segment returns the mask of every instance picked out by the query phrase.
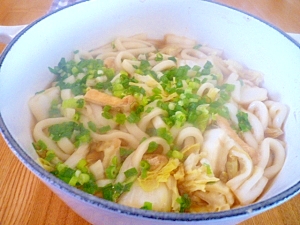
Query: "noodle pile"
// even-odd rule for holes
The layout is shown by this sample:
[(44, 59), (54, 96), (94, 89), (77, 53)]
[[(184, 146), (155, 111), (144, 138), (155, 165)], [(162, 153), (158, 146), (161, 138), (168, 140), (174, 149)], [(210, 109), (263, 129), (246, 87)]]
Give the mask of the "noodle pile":
[(39, 155), (41, 164), (49, 171), (67, 183), (93, 195), (128, 206), (149, 210), (169, 212), (211, 212), (225, 210), (254, 202), (263, 192), (267, 184), (282, 168), (285, 158), (285, 145), (281, 138), (283, 134), (282, 128), (288, 112), (287, 107), (281, 103), (270, 100), (266, 89), (259, 86), (263, 79), (261, 73), (246, 68), (235, 61), (224, 59), (221, 51), (187, 38), (168, 34), (161, 40), (152, 40), (141, 34), (129, 38), (119, 37), (107, 45), (88, 51), (75, 51), (73, 59), (69, 61), (62, 58), (58, 65), (49, 69), (57, 78), (48, 89), (35, 94), (29, 101), (31, 111), (37, 121), (33, 129), (34, 147)]

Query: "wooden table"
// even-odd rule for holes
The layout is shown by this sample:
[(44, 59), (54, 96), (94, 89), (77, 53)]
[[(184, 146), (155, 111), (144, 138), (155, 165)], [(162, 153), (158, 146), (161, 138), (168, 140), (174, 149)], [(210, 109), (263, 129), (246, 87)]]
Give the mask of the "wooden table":
[[(24, 167), (12, 153), (0, 135), (0, 225), (22, 224), (37, 225), (35, 224), (78, 225), (89, 224), (76, 214), (68, 207), (28, 170)], [(218, 0), (216, 1), (239, 8), (263, 19), (273, 24), (286, 32), (300, 33), (300, 0)], [(29, 23), (38, 18), (46, 13), (51, 5), (52, 0), (0, 0), (0, 25), (17, 25)], [(279, 225), (285, 224), (290, 225), (300, 224), (300, 195), (298, 195), (282, 205), (257, 216), (242, 223), (242, 225), (266, 224)], [(0, 45), (0, 53), (4, 47), (4, 45)]]

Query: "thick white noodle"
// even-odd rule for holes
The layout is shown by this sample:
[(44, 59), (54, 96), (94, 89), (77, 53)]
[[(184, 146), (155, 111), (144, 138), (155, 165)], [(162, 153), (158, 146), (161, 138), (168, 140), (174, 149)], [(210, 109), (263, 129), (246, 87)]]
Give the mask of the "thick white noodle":
[[(260, 147), (261, 158), (259, 163), (258, 164), (261, 168), (265, 169), (264, 176), (268, 178), (269, 179), (273, 178), (280, 170), (282, 168), (285, 161), (285, 154), (286, 156), (285, 150), (281, 143), (277, 139), (271, 138), (265, 138), (262, 143)], [(271, 165), (269, 165), (270, 163), (271, 161)]]
[(64, 89), (60, 91), (60, 95), (62, 100), (65, 100), (73, 98), (74, 96), (71, 90), (72, 89)]
[(163, 128), (167, 128), (167, 126), (163, 120), (160, 116), (157, 116), (153, 118), (152, 121), (153, 127), (156, 129)]
[(201, 146), (203, 142), (203, 137), (201, 132), (198, 128), (194, 127), (187, 127), (183, 129), (182, 129), (177, 136), (175, 141), (177, 146), (183, 146), (184, 144), (184, 142), (187, 138), (192, 137), (194, 138), (194, 143), (199, 143)]
[(255, 86), (253, 87), (246, 84), (242, 86), (241, 85), (241, 90), (240, 95), (241, 95), (239, 104), (249, 104), (254, 101), (263, 101), (267, 100), (268, 96), (267, 95), (267, 91), (266, 89)]
[(134, 49), (128, 50), (127, 51), (135, 55), (136, 56), (140, 54), (145, 54), (151, 52), (156, 51), (155, 47), (151, 46), (151, 47), (142, 48), (138, 49)]
[(226, 185), (230, 187), (230, 188), (233, 192), (240, 187), (245, 180), (247, 180), (252, 173), (253, 169), (253, 164), (251, 159), (248, 154), (244, 151), (240, 149), (232, 149), (231, 152), (232, 155), (238, 157), (238, 159), (240, 167), (238, 175), (228, 181), (227, 181)]
[(125, 171), (134, 167), (139, 171), (140, 170), (139, 166), (140, 162), (141, 161), (143, 156), (146, 152), (148, 149), (148, 147), (151, 142), (155, 142), (163, 147), (163, 154), (166, 154), (170, 149), (170, 147), (168, 143), (163, 139), (159, 137), (151, 137), (141, 143), (136, 149), (136, 150), (127, 157), (123, 163), (121, 167), (118, 175), (115, 182), (123, 182), (125, 179), (126, 178), (124, 173)]
[(118, 71), (120, 71), (122, 68), (122, 62), (124, 59), (128, 59), (131, 60), (135, 58), (135, 56), (129, 52), (127, 51), (122, 51), (120, 52), (119, 52), (115, 58), (115, 66)]
[(238, 108), (236, 103), (234, 102), (228, 102), (230, 103), (225, 103), (224, 106), (226, 106), (228, 108), (230, 119), (233, 121), (234, 125), (238, 125), (238, 121), (237, 116), (236, 116), (238, 112)]
[(224, 76), (224, 75), (228, 76), (232, 73), (231, 72), (227, 67), (227, 65), (222, 58), (217, 56), (211, 55), (208, 57), (209, 61), (213, 62), (214, 67), (213, 68), (213, 69), (217, 68), (219, 73), (221, 73), (223, 76), (221, 77), (225, 77)]
[[(90, 50), (91, 55), (97, 59), (103, 59), (107, 57), (101, 58), (101, 56), (102, 54), (103, 56), (107, 54), (107, 53), (110, 54), (114, 54), (115, 49), (113, 47), (111, 43), (109, 44), (108, 44), (104, 46)], [(99, 56), (100, 58), (98, 58)]]
[(268, 100), (270, 101), (266, 101), (265, 103), (269, 111), (269, 126), (271, 127), (278, 128), (282, 128), (284, 122), (287, 116), (288, 112), (288, 110), (286, 106), (281, 103), (272, 101)]
[(76, 147), (75, 146), (72, 142), (71, 140), (66, 137), (61, 138), (58, 142), (57, 140), (57, 145), (67, 154), (71, 155), (75, 150)]
[(201, 152), (205, 154), (213, 171), (215, 176), (218, 177), (220, 176), (221, 172), (225, 171), (226, 161), (227, 163), (227, 157), (234, 144), (233, 140), (229, 138), (225, 131), (219, 128), (214, 128), (216, 129), (211, 129), (204, 132), (203, 139), (203, 143), (202, 147)]
[[(110, 126), (113, 130), (117, 125), (117, 123), (113, 120), (107, 119), (102, 116), (102, 106), (94, 104), (89, 104), (92, 111), (92, 115), (91, 114), (87, 117), (91, 120), (94, 121), (96, 125), (103, 126)], [(93, 115), (94, 120), (92, 120), (90, 116), (92, 116)]]
[(52, 101), (56, 99), (59, 99), (59, 88), (57, 87), (51, 87), (43, 92), (35, 95), (31, 98), (30, 99), (28, 103), (31, 111), (37, 121), (40, 121), (49, 117), (49, 110), (51, 107)]
[(185, 37), (182, 37), (171, 34), (167, 34), (166, 36), (165, 34), (165, 41), (166, 45), (171, 44), (169, 45), (174, 45), (178, 46), (182, 48), (193, 48), (197, 43), (196, 41)]
[(105, 177), (103, 165), (101, 160), (100, 159), (98, 160), (93, 164), (89, 166), (90, 171), (92, 172), (95, 177), (96, 180), (104, 179)]
[(121, 68), (124, 70), (129, 74), (133, 75), (135, 73), (136, 69), (134, 66), (139, 66), (140, 63), (137, 61), (126, 59), (124, 59), (121, 64)]
[(231, 98), (236, 102), (239, 103), (241, 98), (241, 82), (237, 80), (238, 78), (238, 74), (234, 73), (231, 73), (227, 79), (226, 83), (234, 85), (234, 89), (231, 94)]
[(176, 66), (176, 63), (174, 61), (170, 60), (165, 60), (167, 61), (163, 61), (159, 63), (152, 68), (153, 71), (157, 72), (162, 71), (168, 69), (169, 69)]
[(262, 125), (264, 130), (267, 128), (269, 119), (268, 110), (266, 106), (263, 102), (259, 101), (252, 101), (254, 102), (250, 103), (247, 109), (247, 110), (255, 115), (260, 121)]
[(207, 55), (217, 56), (221, 56), (223, 52), (222, 50), (214, 48), (208, 47), (210, 46), (203, 45), (198, 49), (202, 52)]
[(102, 142), (100, 146), (97, 150), (99, 152), (103, 152), (103, 157), (102, 162), (104, 169), (108, 168), (110, 165), (114, 157), (117, 157), (117, 160), (120, 161), (120, 151), (119, 151), (121, 144), (121, 140), (117, 138), (114, 139), (105, 141)]
[(184, 167), (186, 172), (189, 172), (195, 169), (196, 169), (196, 165), (199, 164), (200, 160), (201, 160), (201, 156), (200, 154), (192, 153), (185, 159), (184, 163)]
[(197, 92), (197, 95), (202, 96), (208, 92), (210, 91), (208, 90), (215, 88), (215, 86), (211, 83), (206, 83), (202, 84), (199, 88)]
[(136, 137), (138, 141), (142, 141), (143, 139), (144, 138), (148, 138), (149, 136), (149, 135), (139, 128), (136, 123), (133, 123), (125, 122), (125, 126), (129, 133), (135, 136), (135, 139)]
[(207, 58), (207, 55), (202, 52), (198, 50), (192, 49), (184, 49), (181, 51), (181, 55), (180, 55), (182, 59), (189, 60), (197, 61), (199, 59), (203, 58)]
[(144, 131), (145, 133), (146, 129), (150, 123), (153, 118), (160, 115), (166, 115), (166, 111), (163, 110), (159, 108), (154, 108), (156, 109), (153, 109), (150, 113), (143, 115), (139, 123), (138, 122), (138, 127), (143, 131)]
[(56, 156), (60, 158), (61, 160), (65, 160), (69, 158), (69, 154), (64, 153), (58, 146), (48, 135), (44, 133), (44, 130), (53, 125), (71, 121), (69, 119), (62, 117), (58, 118), (50, 118), (42, 120), (35, 125), (33, 132), (33, 136), (36, 142), (40, 140), (44, 142), (49, 150), (53, 150), (55, 152)]
[(128, 133), (117, 130), (112, 130), (105, 134), (100, 134), (93, 132), (91, 132), (91, 135), (94, 140), (99, 141), (103, 141), (117, 139), (121, 139), (125, 141), (131, 147), (135, 149), (139, 144), (139, 142), (137, 138), (133, 135)]
[(248, 120), (252, 128), (251, 131), (245, 132), (243, 132), (243, 137), (246, 143), (248, 144), (255, 149), (259, 148), (258, 147), (258, 146), (264, 138), (264, 130), (263, 126), (258, 118), (253, 114), (249, 112), (245, 111), (248, 115)]
[(117, 51), (120, 51), (136, 49), (142, 49), (147, 47), (151, 47), (154, 46), (147, 41), (144, 41), (140, 39), (128, 38), (120, 37), (122, 38), (119, 38), (115, 39), (114, 44)]
[(247, 179), (240, 187), (233, 191), (236, 196), (239, 200), (241, 204), (242, 205), (246, 205), (251, 203), (257, 199), (264, 189), (269, 179), (264, 176), (264, 171), (262, 168), (255, 166), (253, 170), (253, 172), (252, 176)]
[(256, 139), (252, 132), (250, 131), (246, 131), (248, 132), (243, 132), (242, 135), (243, 139), (245, 142), (246, 143), (254, 149), (257, 149), (259, 144)]
[(125, 51), (126, 49), (123, 45), (122, 40), (121, 42), (121, 38), (116, 38), (114, 42), (115, 48), (117, 51)]
[(110, 58), (114, 59), (118, 54), (117, 52), (107, 52), (97, 55), (96, 59), (99, 59), (104, 60), (108, 58)]
[(85, 158), (89, 150), (89, 145), (87, 144), (82, 144), (82, 145), (78, 147), (78, 148), (64, 163), (64, 164), (73, 169), (74, 169), (80, 160)]

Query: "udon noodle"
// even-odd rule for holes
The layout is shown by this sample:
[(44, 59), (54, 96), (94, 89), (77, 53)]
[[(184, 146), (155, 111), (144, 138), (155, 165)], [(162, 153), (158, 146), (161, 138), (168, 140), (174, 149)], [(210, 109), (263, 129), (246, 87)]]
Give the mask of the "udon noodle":
[(141, 209), (169, 212), (211, 212), (225, 210), (252, 203), (260, 197), (269, 181), (279, 172), (285, 161), (285, 145), (282, 139), (283, 132), (282, 128), (288, 112), (287, 107), (281, 103), (269, 99), (267, 90), (260, 86), (263, 79), (262, 73), (248, 69), (237, 62), (223, 58), (221, 51), (187, 38), (168, 34), (161, 40), (148, 39), (146, 35), (141, 34), (129, 38), (120, 37), (104, 46), (87, 51), (74, 50), (74, 57), (68, 61), (63, 57), (58, 65), (48, 69), (56, 75), (56, 79), (49, 88), (34, 95), (29, 102), (30, 109), (37, 121), (33, 129), (34, 147), (39, 155), (41, 164), (49, 171), (65, 182), (86, 192), (117, 203)]

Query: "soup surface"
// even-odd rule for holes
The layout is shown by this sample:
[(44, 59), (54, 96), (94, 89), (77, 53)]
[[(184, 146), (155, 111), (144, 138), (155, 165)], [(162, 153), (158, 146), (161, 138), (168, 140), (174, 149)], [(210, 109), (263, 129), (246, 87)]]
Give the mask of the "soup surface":
[(235, 61), (222, 58), (222, 51), (187, 38), (168, 34), (161, 40), (152, 40), (143, 34), (130, 37), (120, 37), (105, 45), (87, 52), (76, 50), (71, 60), (61, 59), (57, 66), (48, 69), (57, 76), (48, 89), (35, 94), (29, 101), (29, 107), (36, 120), (33, 132), (34, 141), (33, 145), (40, 157), (40, 161), (44, 168), (65, 182), (93, 195), (128, 206), (150, 210), (169, 212), (211, 212), (225, 210), (254, 202), (263, 192), (267, 184), (282, 168), (285, 158), (285, 145), (281, 138), (283, 132), (282, 128), (288, 111), (286, 105), (269, 99), (267, 90), (259, 86), (264, 77), (261, 73), (247, 68)]

